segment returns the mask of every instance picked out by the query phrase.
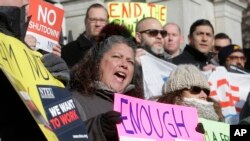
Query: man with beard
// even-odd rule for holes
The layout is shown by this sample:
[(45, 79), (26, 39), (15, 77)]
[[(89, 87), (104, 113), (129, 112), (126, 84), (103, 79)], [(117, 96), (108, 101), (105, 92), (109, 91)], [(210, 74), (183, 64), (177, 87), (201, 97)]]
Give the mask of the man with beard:
[(140, 49), (137, 49), (137, 54), (136, 56), (138, 57), (144, 54), (144, 50), (145, 50), (155, 56), (162, 59), (167, 60), (168, 57), (164, 56), (164, 49), (163, 44), (164, 46), (164, 40), (163, 38), (167, 36), (167, 31), (163, 30), (163, 28), (161, 24), (156, 18), (151, 17), (147, 17), (142, 19), (137, 23), (136, 28), (135, 39)]
[(234, 72), (239, 73), (248, 74), (245, 69), (246, 58), (244, 53), (240, 46), (235, 44), (231, 44), (225, 47), (220, 50), (218, 56), (220, 65), (225, 66), (229, 72)]

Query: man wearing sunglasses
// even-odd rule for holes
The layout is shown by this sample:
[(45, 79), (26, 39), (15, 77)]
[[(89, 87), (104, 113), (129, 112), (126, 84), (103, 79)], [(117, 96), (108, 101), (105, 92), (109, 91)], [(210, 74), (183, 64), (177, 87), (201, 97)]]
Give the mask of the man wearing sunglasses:
[(244, 53), (240, 46), (235, 44), (231, 44), (227, 46), (222, 48), (219, 52), (218, 55), (220, 65), (224, 66), (226, 67), (228, 71), (233, 72), (247, 74), (249, 74), (245, 69), (246, 58)]
[(188, 37), (189, 41), (189, 44), (184, 47), (183, 53), (178, 56), (173, 58), (172, 62), (177, 65), (182, 64), (192, 64), (196, 66), (201, 70), (208, 71), (206, 70), (211, 70), (215, 69), (216, 66), (209, 61), (213, 58), (210, 54), (213, 46), (214, 40), (214, 29), (212, 25), (208, 20), (204, 19), (200, 19), (196, 21), (191, 25)]
[(164, 46), (164, 42), (163, 38), (167, 36), (167, 33), (163, 28), (161, 24), (156, 18), (151, 17), (147, 17), (142, 19), (137, 23), (136, 28), (136, 30), (135, 39), (139, 46), (141, 48), (152, 54), (157, 57), (166, 60), (164, 56), (164, 49), (163, 44)]

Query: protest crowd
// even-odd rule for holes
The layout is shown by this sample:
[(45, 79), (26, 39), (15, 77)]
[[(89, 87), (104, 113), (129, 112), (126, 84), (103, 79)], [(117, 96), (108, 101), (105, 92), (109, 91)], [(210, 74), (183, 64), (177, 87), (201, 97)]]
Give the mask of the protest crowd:
[[(172, 139), (177, 138), (189, 140), (206, 140), (210, 130), (209, 123), (216, 125), (222, 124), (228, 130), (223, 139), (229, 141), (229, 125), (250, 125), (250, 88), (245, 85), (250, 79), (249, 71), (245, 66), (248, 57), (241, 46), (237, 45), (226, 33), (215, 34), (214, 27), (208, 19), (199, 19), (193, 22), (189, 29), (188, 43), (182, 48), (184, 42), (181, 29), (178, 24), (170, 21), (164, 25), (155, 17), (143, 17), (136, 23), (134, 34), (125, 25), (109, 21), (109, 13), (105, 6), (99, 3), (94, 3), (88, 7), (84, 21), (85, 30), (74, 40), (66, 44), (59, 42), (54, 42), (51, 49), (38, 48), (40, 35), (31, 33), (39, 28), (32, 29), (37, 23), (33, 22), (35, 16), (30, 14), (33, 0), (0, 0), (0, 53), (1, 82), (3, 89), (1, 96), (0, 106), (2, 111), (0, 123), (0, 140), (47, 140), (72, 140), (66, 137), (70, 127), (76, 127), (78, 122), (77, 133), (71, 132), (74, 139), (80, 139), (92, 141), (108, 141), (131, 140), (136, 134), (145, 139), (154, 136), (159, 139)], [(27, 72), (39, 73), (41, 75), (34, 76), (37, 81), (42, 77), (41, 84), (26, 84), (25, 74), (20, 66), (20, 77), (11, 76), (11, 72), (16, 73), (11, 63), (25, 60), (13, 59), (14, 54), (27, 56), (31, 67), (23, 66)], [(67, 100), (60, 98), (54, 101), (54, 105), (48, 101), (42, 100), (36, 103), (37, 99), (54, 99), (67, 91)], [(17, 133), (25, 126), (31, 130), (29, 134)], [(30, 112), (32, 116), (23, 123), (24, 116)], [(24, 102), (29, 94), (34, 103)], [(25, 114), (17, 109), (21, 107), (28, 110)], [(17, 103), (14, 108), (8, 108), (7, 105), (13, 105), (9, 102)], [(44, 26), (44, 28), (53, 30), (53, 33), (59, 33), (58, 29), (52, 29)], [(40, 128), (45, 135), (37, 133)], [(82, 129), (87, 135), (80, 135)], [(33, 89), (25, 88), (32, 85)], [(46, 128), (39, 127), (42, 123)], [(35, 90), (38, 97), (33, 95)], [(61, 119), (61, 125), (57, 119)], [(244, 92), (244, 96), (239, 95)], [(15, 68), (19, 66), (14, 64)], [(8, 104), (4, 104), (7, 100)], [(18, 137), (14, 136), (22, 134)]]

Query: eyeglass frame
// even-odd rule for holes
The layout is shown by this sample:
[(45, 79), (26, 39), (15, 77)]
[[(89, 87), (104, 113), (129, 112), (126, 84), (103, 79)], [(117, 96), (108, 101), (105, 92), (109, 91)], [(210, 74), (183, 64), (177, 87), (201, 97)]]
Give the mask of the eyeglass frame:
[[(166, 32), (168, 31), (162, 30), (152, 29), (149, 29), (141, 31), (138, 32), (142, 34), (143, 33), (145, 33), (151, 36), (152, 37), (156, 37), (160, 32), (160, 34), (164, 39), (166, 37), (168, 33)], [(157, 34), (151, 32), (154, 32), (157, 31)], [(163, 32), (164, 32), (164, 33), (163, 34)], [(164, 36), (164, 34), (165, 34), (165, 35)]]
[(103, 19), (95, 18), (88, 17), (87, 19), (90, 23), (94, 23), (101, 22), (99, 23), (104, 24), (108, 22), (108, 20), (107, 19)]

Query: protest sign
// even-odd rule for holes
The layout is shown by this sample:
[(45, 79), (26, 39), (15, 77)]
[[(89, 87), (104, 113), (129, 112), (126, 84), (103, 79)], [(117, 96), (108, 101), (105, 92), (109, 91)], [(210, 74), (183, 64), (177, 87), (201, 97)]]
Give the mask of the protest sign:
[(53, 47), (55, 47), (58, 42), (60, 38), (64, 13), (64, 10), (57, 7), (52, 4), (49, 3), (42, 0), (30, 0), (30, 4), (29, 15), (31, 15), (31, 19), (30, 19), (26, 35), (31, 35), (36, 38), (37, 43), (36, 45), (36, 49), (41, 49), (48, 52), (52, 52)]
[(157, 19), (161, 22), (162, 25), (166, 23), (167, 21), (167, 9), (165, 5), (160, 5), (153, 3), (148, 3), (130, 2), (109, 2), (107, 7), (109, 15), (109, 21), (112, 22), (125, 25), (131, 31), (134, 36), (135, 34), (135, 29), (136, 23), (140, 20), (145, 17), (153, 17)]
[[(16, 99), (19, 101), (23, 101), (23, 103), (30, 112), (40, 129), (43, 133), (47, 140), (51, 140), (55, 141), (58, 140), (62, 141), (75, 140), (81, 140), (86, 141), (88, 137), (85, 129), (84, 124), (79, 115), (74, 105), (71, 94), (65, 89), (63, 84), (52, 76), (44, 66), (41, 60), (42, 55), (38, 52), (30, 50), (27, 46), (17, 39), (7, 35), (0, 33), (0, 67), (1, 71), (5, 74), (8, 79), (7, 82), (1, 82), (6, 84), (10, 82), (14, 89), (16, 95), (19, 95), (20, 99)], [(60, 114), (58, 113), (54, 118), (57, 116), (61, 119), (60, 123), (55, 121), (51, 115), (53, 116), (53, 108), (57, 105), (61, 108), (56, 112), (61, 112)], [(6, 99), (6, 101), (9, 100), (14, 103), (18, 101), (11, 101), (11, 99)], [(21, 107), (15, 107), (17, 111)], [(62, 126), (57, 125), (62, 123)]]
[[(200, 121), (203, 125), (205, 132), (205, 141), (227, 141), (231, 140), (229, 139), (230, 131), (229, 133), (230, 129), (229, 130), (230, 126), (230, 125), (223, 122), (219, 122), (205, 119), (203, 118), (199, 118), (199, 123)], [(218, 128), (215, 127), (220, 127)]]
[(146, 55), (141, 56), (141, 60), (143, 73), (143, 78), (145, 97), (146, 99), (150, 99), (152, 97), (158, 96), (162, 95), (162, 87), (165, 81), (167, 81), (168, 78), (171, 71), (176, 68), (176, 65), (173, 64), (169, 62), (167, 62), (156, 57), (147, 52), (146, 51)]
[[(215, 71), (203, 72), (207, 78), (210, 86), (211, 91), (210, 96), (219, 102), (222, 108), (223, 115), (225, 118), (225, 122), (229, 124), (237, 124), (239, 120), (239, 112), (246, 100), (246, 98), (250, 90), (250, 74), (244, 74), (230, 73), (224, 68), (226, 67), (218, 66)], [(161, 94), (162, 87), (165, 81), (167, 81), (168, 77), (171, 72), (176, 66), (169, 62), (164, 61), (148, 53), (145, 55), (141, 56), (141, 61), (143, 73), (143, 77), (145, 97), (148, 99), (151, 97), (162, 95)]]
[(222, 111), (226, 121), (226, 123), (233, 124), (237, 124), (239, 121), (239, 112), (245, 102), (250, 89), (249, 82), (250, 84), (250, 75), (246, 74), (231, 73), (227, 71), (224, 67), (217, 67), (216, 70), (211, 73), (208, 79), (208, 80), (210, 84), (211, 91), (210, 96), (215, 99), (219, 101), (221, 106), (222, 106)]
[(115, 101), (114, 110), (121, 112), (123, 121), (122, 123), (117, 125), (119, 137), (120, 137), (120, 141), (131, 140), (161, 141), (165, 140), (172, 141), (176, 140), (191, 141), (202, 141), (204, 138), (203, 134), (198, 133), (195, 129), (197, 125), (198, 121), (198, 116), (196, 108), (167, 104), (165, 104), (152, 101), (135, 98), (121, 94), (115, 94)]

